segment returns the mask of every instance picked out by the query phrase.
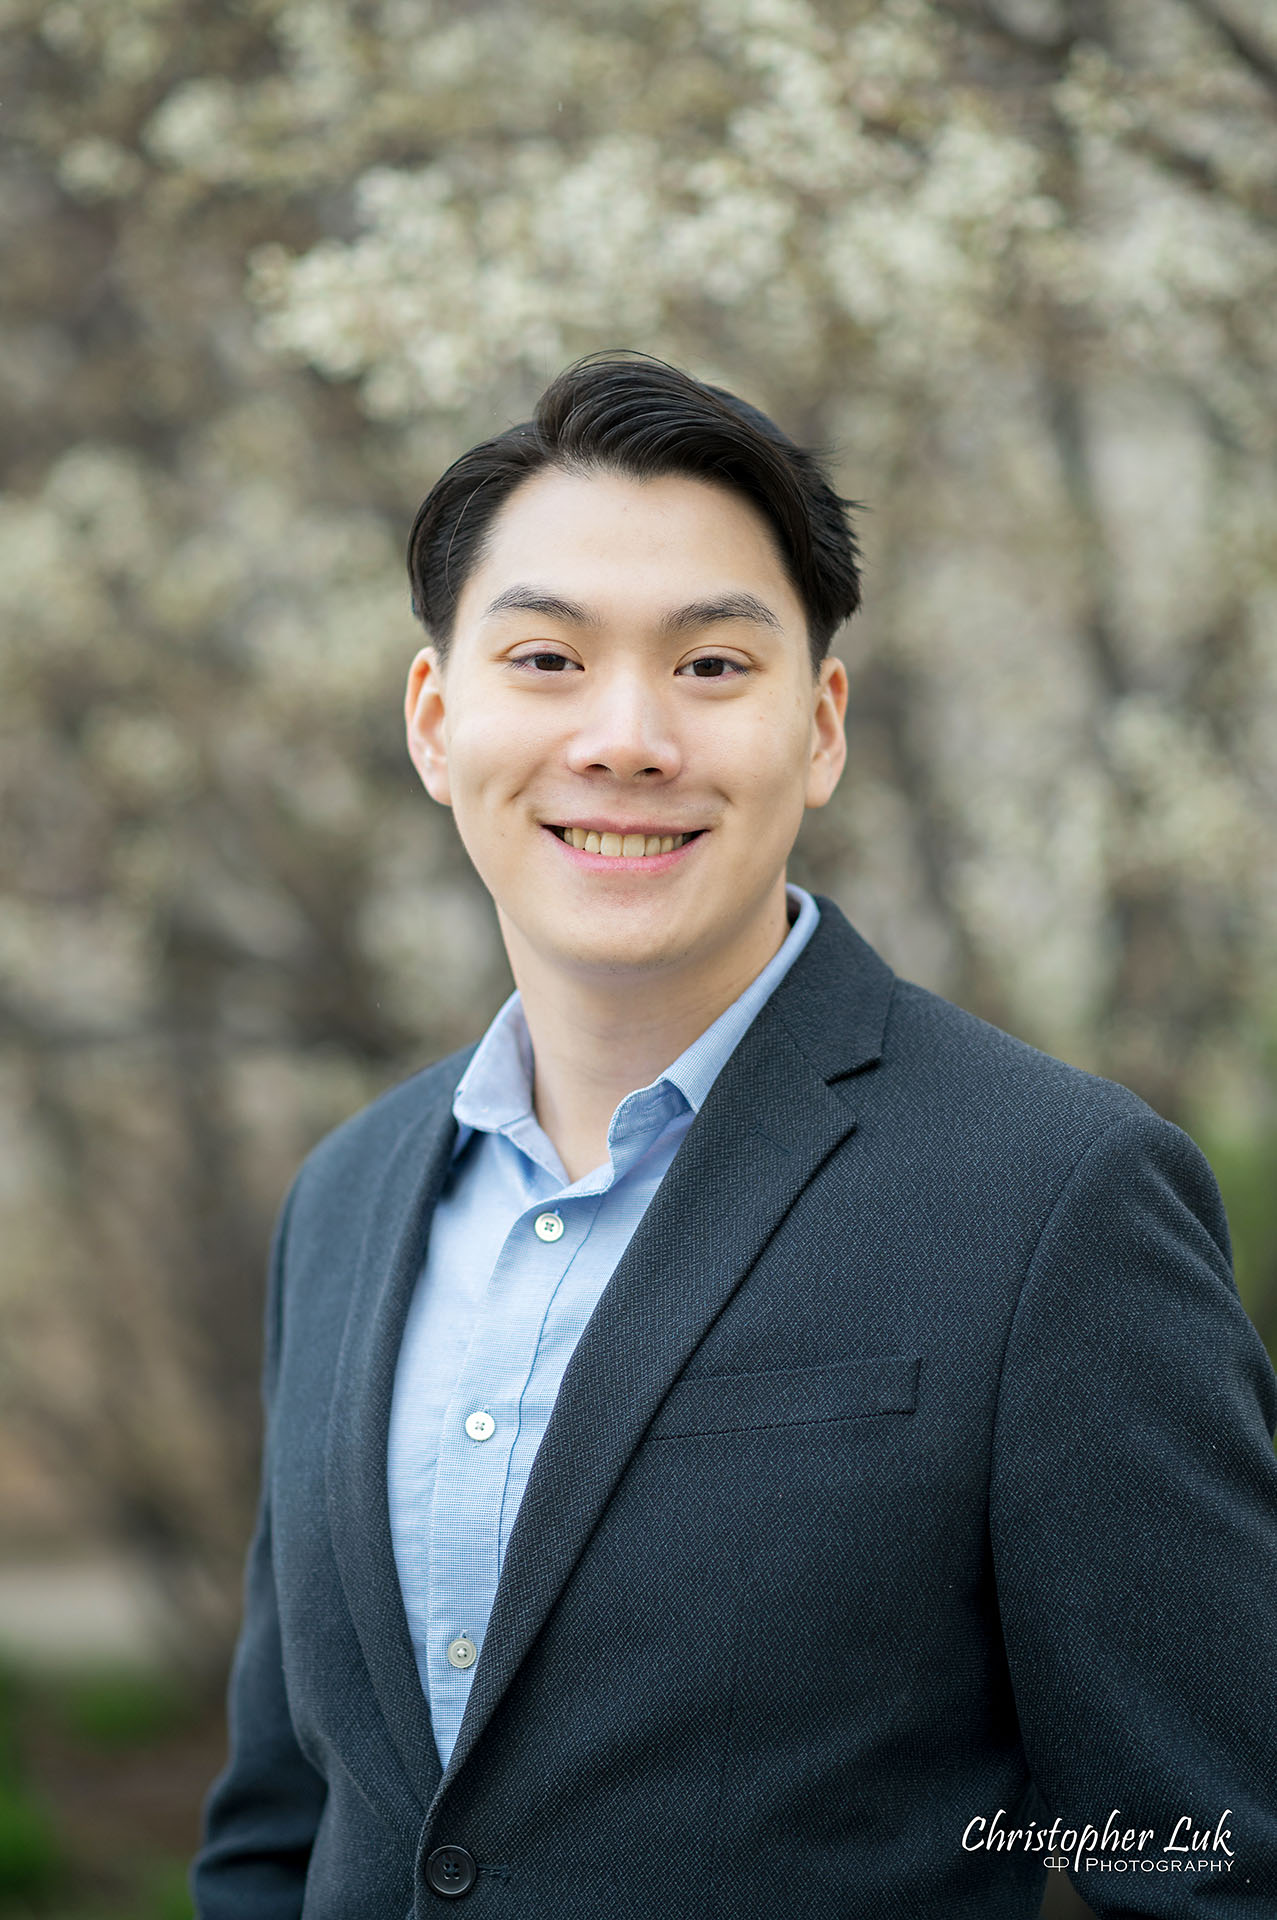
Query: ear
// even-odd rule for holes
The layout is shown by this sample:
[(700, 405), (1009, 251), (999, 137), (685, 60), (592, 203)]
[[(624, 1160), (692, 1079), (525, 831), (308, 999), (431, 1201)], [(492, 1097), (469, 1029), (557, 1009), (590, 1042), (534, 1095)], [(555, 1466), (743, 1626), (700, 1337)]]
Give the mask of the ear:
[(432, 798), (444, 805), (451, 805), (444, 720), (445, 712), (442, 666), (435, 648), (428, 645), (417, 653), (410, 668), (405, 697), (405, 718), (409, 754), (423, 784)]
[(847, 752), (844, 725), (849, 690), (846, 669), (839, 659), (828, 655), (821, 664), (812, 722), (811, 749), (805, 803), (807, 807), (822, 807), (832, 796), (844, 768)]

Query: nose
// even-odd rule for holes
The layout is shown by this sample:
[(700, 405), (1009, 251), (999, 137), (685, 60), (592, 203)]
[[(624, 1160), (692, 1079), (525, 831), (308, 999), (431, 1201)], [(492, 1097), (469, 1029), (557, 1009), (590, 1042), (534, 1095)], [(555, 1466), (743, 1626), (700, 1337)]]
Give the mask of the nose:
[(567, 764), (573, 772), (583, 774), (607, 773), (618, 779), (674, 777), (682, 767), (682, 755), (668, 697), (643, 672), (620, 667), (597, 676), (587, 698), (577, 710), (577, 724), (568, 745)]

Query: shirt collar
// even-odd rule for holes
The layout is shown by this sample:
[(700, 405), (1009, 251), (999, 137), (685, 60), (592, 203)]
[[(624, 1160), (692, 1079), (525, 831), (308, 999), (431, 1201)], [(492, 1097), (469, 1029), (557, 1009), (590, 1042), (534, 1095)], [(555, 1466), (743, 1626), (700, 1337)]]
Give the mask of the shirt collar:
[[(820, 912), (810, 893), (791, 883), (785, 889), (794, 917), (785, 941), (747, 988), (653, 1083), (630, 1094), (618, 1105), (609, 1128), (609, 1142), (657, 1120), (662, 1124), (683, 1106), (697, 1113), (719, 1072), (761, 1007), (805, 947), (817, 924)], [(452, 1109), (460, 1127), (453, 1154), (459, 1153), (474, 1131), (527, 1135), (536, 1125), (532, 1107), (533, 1051), (517, 989), (502, 1005), (481, 1040), (456, 1089)]]
[(683, 1094), (693, 1112), (698, 1111), (723, 1066), (761, 1008), (807, 944), (819, 920), (819, 910), (812, 896), (804, 889), (788, 883), (787, 898), (796, 911), (788, 934), (778, 951), (733, 1004), (668, 1067), (661, 1079), (671, 1082)]

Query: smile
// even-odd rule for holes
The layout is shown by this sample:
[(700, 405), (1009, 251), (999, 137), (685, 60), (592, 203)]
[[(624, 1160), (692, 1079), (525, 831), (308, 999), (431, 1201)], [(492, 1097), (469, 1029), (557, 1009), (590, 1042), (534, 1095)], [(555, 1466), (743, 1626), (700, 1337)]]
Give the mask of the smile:
[(698, 837), (703, 830), (666, 835), (596, 831), (583, 828), (551, 825), (549, 830), (563, 842), (577, 850), (607, 858), (651, 858), (674, 851)]

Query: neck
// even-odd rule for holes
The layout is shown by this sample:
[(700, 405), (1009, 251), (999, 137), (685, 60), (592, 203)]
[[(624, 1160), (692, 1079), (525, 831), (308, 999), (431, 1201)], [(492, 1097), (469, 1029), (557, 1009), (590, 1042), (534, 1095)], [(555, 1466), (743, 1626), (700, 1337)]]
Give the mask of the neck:
[(534, 1056), (534, 1108), (537, 1121), (555, 1147), (571, 1182), (607, 1160), (607, 1128), (617, 1105), (629, 1093), (652, 1082), (739, 997), (780, 948), (789, 930), (783, 877), (754, 922), (719, 953), (699, 960), (696, 969), (639, 974), (568, 973), (526, 944), (504, 915), (500, 916), (511, 967), (519, 992)]

